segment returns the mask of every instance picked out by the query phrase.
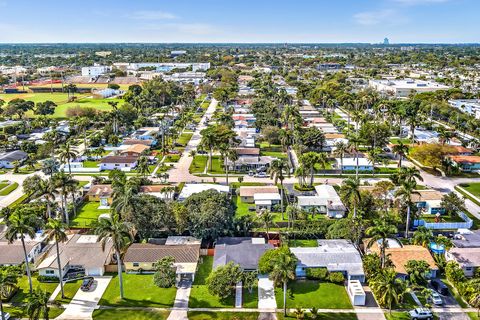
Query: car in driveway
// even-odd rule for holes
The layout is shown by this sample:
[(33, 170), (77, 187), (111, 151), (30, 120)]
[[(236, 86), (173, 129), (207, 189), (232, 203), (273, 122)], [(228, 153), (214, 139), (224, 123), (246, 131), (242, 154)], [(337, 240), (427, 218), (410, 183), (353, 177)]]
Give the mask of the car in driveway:
[(429, 309), (425, 308), (418, 308), (408, 311), (409, 317), (410, 315), (410, 319), (421, 320), (433, 320), (433, 315), (431, 311)]
[(439, 306), (439, 305), (443, 305), (444, 302), (441, 296), (434, 290), (430, 289), (430, 295), (428, 299), (433, 304)]
[(439, 293), (444, 296), (448, 296), (449, 294), (449, 290), (448, 286), (439, 279), (432, 279), (430, 283), (433, 288)]
[(84, 278), (82, 282), (81, 289), (83, 291), (90, 291), (93, 286), (94, 282), (94, 278), (92, 277), (87, 277), (89, 278)]

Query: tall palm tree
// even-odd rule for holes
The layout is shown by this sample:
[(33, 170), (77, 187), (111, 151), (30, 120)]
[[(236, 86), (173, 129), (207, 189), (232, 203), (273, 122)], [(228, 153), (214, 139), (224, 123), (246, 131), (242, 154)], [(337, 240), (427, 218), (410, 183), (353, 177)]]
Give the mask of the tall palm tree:
[(339, 141), (334, 144), (335, 149), (333, 152), (334, 156), (338, 157), (340, 158), (341, 168), (341, 175), (343, 175), (343, 160), (345, 156), (348, 151), (348, 144), (342, 141)]
[(260, 214), (259, 219), (263, 224), (266, 230), (267, 237), (267, 241), (269, 241), (269, 228), (270, 226), (273, 222), (274, 217), (272, 214), (269, 210), (262, 210)]
[(328, 163), (328, 158), (326, 154), (327, 153), (321, 152), (318, 155), (318, 162), (317, 162), (322, 170), (325, 170)]
[(7, 223), (7, 230), (5, 236), (9, 243), (13, 243), (14, 241), (20, 239), (24, 253), (24, 257), (25, 267), (29, 283), (29, 290), (31, 294), (33, 292), (33, 288), (30, 269), (28, 255), (26, 248), (25, 241), (25, 237), (27, 236), (33, 239), (35, 236), (35, 227), (38, 223), (37, 219), (28, 211), (21, 209), (13, 212), (9, 217)]
[(281, 189), (280, 187), (281, 197), (281, 203), (282, 221), (284, 217), (284, 193), (283, 182), (285, 178), (284, 173), (285, 172), (289, 173), (289, 166), (286, 160), (284, 159), (277, 159), (273, 161), (268, 169), (268, 171), (270, 175), (270, 179), (274, 179), (275, 186), (279, 180), (280, 181)]
[(305, 187), (306, 183), (306, 179), (307, 173), (304, 166), (303, 165), (299, 165), (295, 170), (294, 175), (297, 179), (298, 177), (298, 183), (301, 187)]
[(417, 194), (415, 195), (420, 195), (420, 193), (419, 192), (415, 190), (416, 186), (416, 184), (415, 180), (407, 180), (402, 183), (400, 187), (396, 192), (396, 196), (403, 200), (403, 201), (407, 206), (407, 214), (406, 221), (405, 236), (408, 240), (409, 234), (410, 220), (412, 201), (411, 199), (412, 195)]
[(319, 157), (318, 153), (314, 152), (307, 152), (302, 155), (300, 159), (301, 164), (306, 168), (308, 168), (310, 175), (310, 179), (309, 186), (313, 186), (314, 178), (315, 166), (318, 162), (319, 161)]
[(356, 133), (352, 134), (351, 134), (348, 139), (349, 139), (348, 145), (350, 150), (354, 153), (356, 161), (356, 164), (355, 175), (358, 179), (359, 167), (359, 146), (362, 141), (362, 140), (358, 134)]
[(26, 312), (29, 316), (30, 319), (35, 320), (40, 319), (42, 315), (44, 320), (49, 320), (49, 312), (50, 308), (48, 304), (50, 296), (47, 292), (39, 287), (37, 287), (34, 292), (29, 293), (27, 297)]
[(124, 186), (119, 186), (114, 188), (113, 192), (112, 209), (119, 214), (122, 219), (128, 219), (134, 212), (137, 199), (137, 196), (139, 192), (139, 186), (129, 180)]
[(399, 172), (400, 181), (401, 183), (405, 181), (407, 182), (411, 182), (416, 184), (416, 179), (423, 181), (423, 177), (421, 175), (420, 171), (415, 167), (404, 167), (406, 168), (401, 168)]
[(283, 284), (283, 301), (284, 315), (286, 315), (286, 303), (287, 285), (289, 280), (295, 279), (295, 271), (297, 263), (297, 259), (288, 247), (283, 247), (277, 250), (280, 250), (275, 256), (272, 262), (273, 268), (269, 276), (271, 280), (278, 284), (281, 283)]
[(345, 179), (342, 184), (342, 190), (345, 198), (350, 200), (353, 204), (354, 208), (353, 217), (355, 218), (357, 214), (357, 206), (360, 201), (361, 201), (360, 184), (360, 179), (352, 177)]
[(398, 167), (401, 168), (402, 166), (402, 160), (409, 151), (409, 147), (402, 142), (400, 141), (399, 143), (393, 146), (392, 150), (394, 154), (396, 154), (399, 158)]
[(148, 158), (145, 156), (141, 156), (138, 160), (137, 167), (137, 171), (140, 176), (145, 177), (150, 173), (149, 163), (148, 162)]
[(66, 161), (68, 166), (70, 176), (72, 175), (71, 172), (70, 161), (75, 158), (79, 156), (78, 155), (72, 148), (70, 142), (67, 141), (61, 148), (59, 154), (60, 159), (63, 163), (64, 162)]
[[(67, 198), (74, 185), (75, 189), (78, 184), (78, 180), (72, 179), (62, 171), (53, 176), (53, 180), (57, 188), (60, 188), (60, 193), (62, 197), (61, 205), (62, 205), (64, 220), (69, 225), (69, 218)], [(75, 198), (73, 194), (74, 204), (75, 207)]]
[(57, 264), (59, 272), (59, 279), (62, 297), (63, 299), (64, 297), (63, 277), (61, 261), (59, 247), (59, 242), (66, 242), (68, 239), (66, 232), (68, 226), (60, 220), (50, 218), (45, 227), (48, 240), (54, 240), (56, 249), (57, 260)]
[(83, 133), (84, 147), (87, 148), (87, 130), (91, 123), (90, 119), (87, 117), (82, 117), (78, 120), (77, 125), (78, 127)]
[(373, 291), (380, 294), (377, 297), (377, 298), (382, 306), (387, 306), (391, 312), (393, 306), (401, 301), (406, 291), (406, 287), (405, 282), (396, 276), (396, 271), (392, 268), (387, 268), (385, 269), (379, 270), (379, 274), (375, 278), (370, 281), (370, 285)]
[(0, 270), (0, 310), (1, 320), (6, 320), (5, 315), (3, 308), (3, 299), (9, 297), (10, 293), (14, 290), (17, 284), (18, 276), (18, 274), (7, 268), (8, 269)]
[(130, 230), (132, 230), (130, 225), (125, 222), (121, 222), (117, 213), (113, 213), (109, 219), (100, 219), (99, 224), (95, 231), (98, 236), (98, 241), (100, 241), (104, 251), (107, 242), (112, 241), (113, 246), (115, 253), (117, 264), (120, 292), (120, 299), (124, 299), (123, 281), (122, 272), (122, 263), (121, 254), (133, 240), (133, 236)]
[(412, 240), (413, 240), (413, 244), (418, 245), (420, 245), (424, 247), (427, 247), (433, 238), (433, 234), (431, 230), (423, 226), (419, 226), (415, 232), (414, 232)]
[(392, 224), (388, 221), (383, 219), (381, 220), (374, 220), (374, 225), (366, 229), (366, 234), (371, 237), (367, 245), (369, 249), (375, 242), (379, 247), (380, 251), (381, 265), (383, 269), (385, 267), (386, 259), (386, 250), (388, 247), (388, 243), (387, 239), (392, 238), (396, 239), (395, 235), (398, 231), (395, 225)]

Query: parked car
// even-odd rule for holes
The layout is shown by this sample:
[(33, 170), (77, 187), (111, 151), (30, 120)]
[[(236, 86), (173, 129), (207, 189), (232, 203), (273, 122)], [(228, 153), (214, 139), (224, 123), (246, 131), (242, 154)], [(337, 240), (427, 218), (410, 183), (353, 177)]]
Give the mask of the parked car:
[(449, 289), (447, 285), (440, 280), (438, 279), (434, 279), (430, 281), (432, 287), (439, 293), (444, 296), (450, 295), (449, 294)]
[[(11, 317), (9, 313), (3, 312), (3, 317), (6, 319), (4, 320), (8, 320), (12, 318)], [(2, 319), (2, 314), (0, 310), (0, 319)]]
[(262, 178), (266, 178), (269, 176), (264, 172), (260, 172), (256, 174), (255, 173), (255, 177)]
[(432, 302), (435, 305), (443, 305), (443, 300), (441, 296), (434, 290), (430, 289), (431, 293), (430, 292), (430, 296), (428, 300)]
[(81, 290), (84, 291), (89, 291), (92, 287), (94, 283), (94, 279), (91, 277), (87, 277), (89, 278), (84, 278), (81, 286)]
[(408, 313), (411, 319), (433, 320), (433, 315), (431, 311), (429, 309), (425, 308), (415, 308), (417, 309), (410, 310)]

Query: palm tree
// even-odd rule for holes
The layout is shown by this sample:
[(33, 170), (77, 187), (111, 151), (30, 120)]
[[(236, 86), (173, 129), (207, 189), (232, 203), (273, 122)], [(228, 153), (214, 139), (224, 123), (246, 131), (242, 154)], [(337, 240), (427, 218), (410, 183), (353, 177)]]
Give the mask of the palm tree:
[(115, 187), (113, 191), (112, 209), (119, 214), (122, 219), (128, 218), (134, 213), (138, 193), (139, 191), (138, 185), (137, 185), (132, 182), (128, 181), (124, 186)]
[(315, 165), (319, 162), (319, 154), (315, 152), (309, 152), (305, 153), (301, 156), (300, 161), (302, 165), (303, 166), (309, 170), (310, 174), (310, 181), (309, 186), (313, 186), (314, 178)]
[(295, 271), (297, 263), (297, 259), (288, 247), (281, 247), (273, 259), (272, 264), (273, 268), (269, 276), (271, 280), (278, 284), (281, 283), (283, 284), (283, 299), (284, 315), (286, 315), (286, 303), (287, 285), (289, 280), (295, 279)]
[(33, 215), (29, 211), (21, 209), (13, 212), (9, 217), (7, 223), (7, 230), (5, 236), (9, 243), (12, 243), (16, 240), (20, 239), (23, 246), (25, 267), (29, 283), (29, 288), (31, 294), (33, 292), (33, 288), (30, 269), (28, 255), (26, 248), (25, 241), (25, 235), (33, 239), (35, 236), (35, 226), (39, 223)]
[(379, 271), (378, 275), (370, 281), (370, 286), (374, 292), (378, 293), (377, 298), (382, 306), (388, 306), (390, 313), (393, 306), (401, 301), (406, 291), (406, 286), (404, 281), (399, 278), (397, 278), (395, 270), (392, 268), (386, 268)]
[(356, 161), (356, 175), (355, 175), (358, 179), (359, 163), (359, 146), (362, 141), (362, 140), (358, 134), (356, 133), (350, 135), (348, 145), (349, 145), (349, 149), (354, 153)]
[(306, 183), (306, 178), (307, 174), (304, 166), (300, 165), (295, 169), (294, 175), (297, 179), (298, 177), (298, 182), (299, 186), (304, 187), (305, 187)]
[(138, 174), (144, 177), (145, 177), (150, 173), (149, 162), (148, 164), (148, 159), (146, 156), (142, 156), (138, 159), (137, 170)]
[(46, 229), (47, 238), (50, 240), (54, 240), (55, 242), (57, 258), (57, 264), (59, 272), (59, 279), (62, 297), (64, 299), (64, 291), (63, 282), (62, 267), (60, 257), (59, 246), (59, 242), (66, 242), (68, 239), (66, 232), (67, 226), (60, 220), (49, 218), (49, 219), (45, 227)]
[(235, 149), (232, 148), (229, 144), (225, 143), (219, 146), (219, 150), (224, 162), (223, 164), (225, 169), (226, 177), (226, 182), (228, 186), (229, 180), (228, 160), (234, 162), (238, 160), (238, 155)]
[(267, 237), (267, 241), (269, 241), (269, 228), (270, 226), (273, 222), (274, 217), (270, 211), (268, 210), (262, 210), (260, 214), (259, 219), (263, 224), (266, 230)]
[(192, 150), (189, 152), (189, 156), (193, 158), (196, 156), (197, 152), (196, 150)]
[(476, 291), (471, 297), (469, 301), (469, 304), (473, 307), (477, 308), (477, 317), (480, 317), (480, 292)]
[(410, 182), (415, 182), (416, 185), (416, 179), (423, 181), (423, 177), (421, 175), (420, 171), (415, 167), (404, 167), (406, 168), (401, 168), (399, 172), (400, 182), (401, 184), (403, 181)]
[(98, 236), (98, 241), (101, 241), (102, 249), (105, 250), (106, 243), (110, 241), (112, 242), (115, 253), (117, 264), (120, 292), (120, 298), (124, 300), (122, 269), (122, 263), (121, 254), (133, 240), (133, 236), (130, 231), (131, 227), (127, 222), (120, 222), (118, 213), (113, 213), (110, 218), (99, 220), (99, 224), (95, 231)]
[(361, 201), (360, 184), (360, 179), (352, 177), (351, 177), (344, 180), (341, 187), (345, 198), (348, 199), (353, 202), (354, 209), (353, 216), (355, 218), (357, 214), (357, 206), (360, 201)]
[(418, 245), (420, 245), (424, 247), (427, 247), (433, 238), (433, 234), (431, 230), (423, 226), (419, 226), (415, 232), (414, 232), (412, 240), (413, 240), (413, 244)]
[(61, 161), (64, 162), (66, 161), (68, 166), (69, 172), (70, 177), (71, 175), (71, 170), (70, 163), (71, 159), (75, 159), (78, 155), (77, 154), (71, 147), (70, 142), (67, 141), (62, 147), (60, 150), (59, 156)]
[(419, 192), (415, 190), (416, 186), (416, 181), (414, 180), (405, 180), (401, 185), (399, 189), (397, 190), (395, 195), (400, 198), (406, 203), (407, 207), (406, 227), (405, 232), (405, 236), (408, 240), (409, 234), (410, 219), (412, 202), (411, 198), (415, 193), (416, 195), (420, 195), (420, 193)]
[(284, 215), (284, 202), (283, 204), (284, 197), (284, 193), (283, 182), (285, 178), (284, 173), (284, 171), (288, 173), (289, 171), (289, 166), (286, 160), (284, 159), (277, 159), (273, 161), (268, 169), (268, 171), (270, 175), (270, 179), (274, 179), (275, 186), (279, 180), (280, 181), (281, 189), (280, 187), (281, 197), (281, 205), (282, 219), (283, 221)]
[(348, 151), (348, 146), (345, 142), (341, 141), (339, 141), (334, 144), (335, 149), (333, 153), (334, 155), (340, 158), (341, 168), (341, 175), (343, 175), (343, 160), (345, 156)]
[(91, 122), (89, 118), (85, 117), (82, 117), (78, 120), (77, 125), (80, 128), (78, 129), (83, 131), (83, 133), (84, 147), (87, 148), (87, 136), (86, 131), (87, 133), (87, 128), (89, 127)]
[(35, 291), (30, 293), (27, 298), (26, 311), (29, 316), (29, 318), (35, 320), (39, 319), (43, 314), (43, 319), (49, 320), (49, 315), (48, 313), (50, 309), (49, 304), (48, 306), (50, 295), (39, 287), (35, 289)]
[(396, 154), (399, 158), (398, 167), (401, 168), (402, 166), (402, 160), (409, 151), (409, 147), (402, 142), (400, 141), (399, 143), (393, 146), (392, 150), (394, 154)]
[[(72, 179), (62, 171), (53, 176), (53, 180), (56, 187), (60, 188), (60, 193), (62, 197), (62, 209), (64, 217), (64, 221), (69, 225), (69, 218), (67, 197), (73, 187), (78, 185), (78, 180)], [(73, 192), (72, 197), (73, 195), (74, 206), (75, 208), (75, 198)]]
[(388, 243), (387, 239), (392, 238), (396, 239), (395, 235), (398, 231), (395, 225), (392, 224), (388, 221), (383, 219), (381, 220), (374, 220), (374, 225), (366, 229), (366, 234), (371, 237), (367, 245), (369, 249), (374, 243), (378, 244), (380, 251), (381, 265), (383, 269), (385, 266), (386, 258), (386, 254), (385, 252), (388, 247)]
[(3, 270), (0, 270), (0, 310), (1, 320), (6, 320), (5, 318), (5, 314), (3, 308), (3, 300), (4, 298), (8, 298), (10, 294), (15, 288), (17, 284), (18, 274), (14, 272), (10, 269), (7, 268)]

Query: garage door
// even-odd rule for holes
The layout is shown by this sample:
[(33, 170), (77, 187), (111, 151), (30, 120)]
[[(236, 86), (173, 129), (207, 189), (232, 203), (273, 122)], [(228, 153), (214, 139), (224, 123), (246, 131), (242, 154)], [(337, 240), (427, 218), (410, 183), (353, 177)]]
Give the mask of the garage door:
[(87, 268), (85, 271), (87, 276), (102, 276), (104, 272), (102, 271), (104, 271), (102, 267), (97, 267), (99, 268)]

